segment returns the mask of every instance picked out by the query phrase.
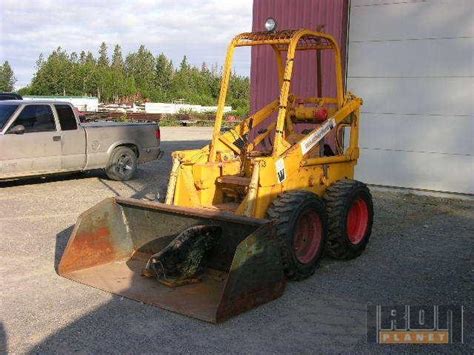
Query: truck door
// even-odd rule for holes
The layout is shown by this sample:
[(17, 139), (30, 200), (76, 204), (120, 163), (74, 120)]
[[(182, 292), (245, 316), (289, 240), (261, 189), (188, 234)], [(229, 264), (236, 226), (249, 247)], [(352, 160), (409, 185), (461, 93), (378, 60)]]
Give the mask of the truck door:
[(29, 105), (25, 105), (15, 120), (10, 126), (5, 134), (2, 138), (2, 145), (8, 149), (2, 150), (2, 158), (3, 162), (2, 177), (14, 176), (38, 175), (44, 173), (59, 171), (61, 168), (61, 146), (60, 135), (58, 131), (51, 106), (47, 104), (33, 104)]
[(57, 114), (61, 129), (61, 166), (63, 170), (81, 170), (85, 167), (86, 161), (86, 143), (85, 132), (82, 127), (78, 126), (77, 121), (71, 106), (64, 104), (55, 104), (54, 106)]

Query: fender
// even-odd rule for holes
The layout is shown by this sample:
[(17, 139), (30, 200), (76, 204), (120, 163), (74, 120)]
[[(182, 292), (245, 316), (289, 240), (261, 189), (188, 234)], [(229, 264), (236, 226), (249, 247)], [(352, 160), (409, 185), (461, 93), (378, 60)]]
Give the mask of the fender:
[(129, 140), (120, 140), (113, 143), (107, 150), (107, 155), (109, 158), (115, 148), (119, 146), (129, 145), (133, 145), (137, 147), (138, 158), (140, 156), (143, 150), (143, 148), (137, 141), (128, 139)]

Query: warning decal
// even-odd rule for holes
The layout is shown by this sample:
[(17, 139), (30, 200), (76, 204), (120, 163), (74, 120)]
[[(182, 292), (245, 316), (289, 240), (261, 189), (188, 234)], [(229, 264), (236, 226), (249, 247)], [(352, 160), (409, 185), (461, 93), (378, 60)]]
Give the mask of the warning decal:
[(300, 145), (301, 147), (302, 155), (304, 155), (310, 150), (317, 144), (319, 143), (322, 138), (336, 126), (335, 118), (331, 118), (331, 119), (325, 122), (320, 128), (316, 130), (303, 140)]

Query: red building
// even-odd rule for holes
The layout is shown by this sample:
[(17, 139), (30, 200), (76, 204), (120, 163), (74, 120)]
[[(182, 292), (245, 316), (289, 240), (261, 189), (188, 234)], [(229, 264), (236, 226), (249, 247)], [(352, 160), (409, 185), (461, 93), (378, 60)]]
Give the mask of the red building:
[[(253, 9), (253, 31), (263, 31), (265, 21), (269, 16), (276, 20), (278, 30), (304, 28), (316, 29), (322, 25), (324, 31), (334, 36), (339, 42), (344, 57), (345, 54), (347, 26), (348, 0), (297, 0), (293, 1), (285, 0), (254, 0)], [(252, 48), (251, 77), (251, 108), (253, 112), (278, 97), (279, 93), (277, 70), (273, 50), (269, 47), (258, 46)], [(313, 96), (317, 89), (316, 81), (309, 83), (298, 78), (311, 77), (316, 79), (316, 51), (309, 51), (296, 56), (294, 72), (293, 92), (304, 97)], [(322, 88), (323, 95), (330, 96), (335, 96), (334, 65), (331, 53), (323, 53), (322, 58), (323, 77)]]

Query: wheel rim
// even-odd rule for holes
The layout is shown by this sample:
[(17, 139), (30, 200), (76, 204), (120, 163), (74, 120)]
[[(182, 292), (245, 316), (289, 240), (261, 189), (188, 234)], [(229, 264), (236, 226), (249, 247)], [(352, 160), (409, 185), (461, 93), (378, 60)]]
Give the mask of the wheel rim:
[(303, 264), (309, 263), (314, 259), (320, 248), (322, 236), (322, 227), (321, 220), (317, 212), (312, 210), (307, 210), (298, 219), (293, 240), (293, 250), (298, 261)]
[(132, 164), (133, 166), (132, 158), (127, 154), (122, 154), (117, 161), (117, 172), (122, 175), (128, 175), (131, 171), (133, 169)]
[(369, 212), (367, 204), (365, 200), (361, 198), (357, 198), (352, 205), (349, 210), (347, 220), (347, 233), (350, 240), (352, 244), (356, 244), (360, 243), (366, 234), (367, 229), (369, 220)]

